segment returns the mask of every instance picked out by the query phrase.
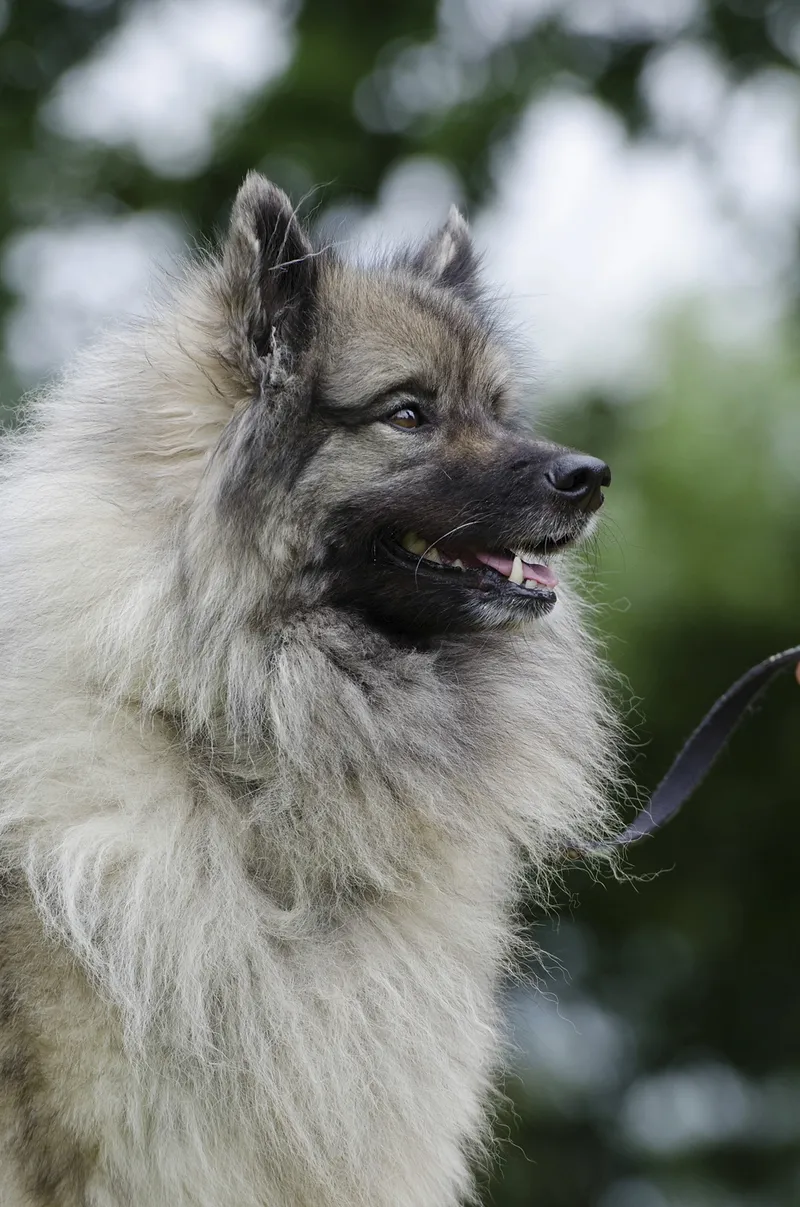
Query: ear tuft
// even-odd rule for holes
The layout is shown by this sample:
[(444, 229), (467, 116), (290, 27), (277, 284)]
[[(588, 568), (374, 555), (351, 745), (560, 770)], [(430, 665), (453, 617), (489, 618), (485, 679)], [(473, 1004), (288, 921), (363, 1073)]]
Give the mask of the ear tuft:
[(467, 222), (454, 204), (444, 226), (411, 255), (408, 264), (411, 269), (436, 284), (452, 289), (470, 302), (476, 301), (480, 294), (478, 275), (479, 263)]
[(276, 342), (295, 347), (307, 335), (316, 286), (318, 267), (312, 244), (297, 218), (289, 197), (280, 189), (257, 172), (250, 172), (238, 192), (232, 210), (228, 235), (223, 248), (222, 263), (224, 290), (232, 321), (249, 347), (249, 352), (264, 358)]

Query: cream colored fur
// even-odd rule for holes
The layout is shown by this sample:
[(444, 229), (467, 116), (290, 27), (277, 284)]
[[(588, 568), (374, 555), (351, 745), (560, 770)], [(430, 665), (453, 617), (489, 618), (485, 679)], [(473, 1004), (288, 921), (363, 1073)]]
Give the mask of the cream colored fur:
[[(279, 502), (264, 558), (233, 549), (214, 508), (221, 436), (249, 402), (247, 383), (220, 354), (232, 316), (220, 304), (222, 267), (197, 264), (148, 323), (105, 339), (31, 406), (23, 430), (9, 441), (1, 489), (0, 855), (9, 886), (0, 962), (13, 999), (0, 1035), (0, 1057), (27, 1074), (0, 1081), (0, 1204), (9, 1207), (455, 1207), (471, 1194), (470, 1164), (487, 1139), (487, 1112), (502, 1050), (498, 990), (516, 943), (512, 916), (524, 882), (544, 894), (563, 851), (606, 832), (614, 739), (576, 601), (566, 587), (555, 612), (528, 627), (405, 649), (328, 607), (314, 608), (314, 577), (290, 594), (288, 566), (315, 565), (311, 540), (284, 521), (303, 494)], [(52, 1123), (48, 1171), (35, 1181), (35, 1156), (25, 1149), (23, 1115), (34, 1108)], [(358, 271), (339, 266), (327, 288), (360, 290)], [(266, 629), (249, 621), (259, 607), (269, 620)]]

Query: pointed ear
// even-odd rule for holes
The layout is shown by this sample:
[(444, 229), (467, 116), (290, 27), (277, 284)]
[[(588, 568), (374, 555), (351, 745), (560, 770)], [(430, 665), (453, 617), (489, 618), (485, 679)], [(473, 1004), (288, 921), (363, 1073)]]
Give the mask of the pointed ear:
[(293, 206), (284, 192), (258, 173), (250, 172), (240, 188), (233, 205), (228, 234), (222, 250), (223, 291), (234, 348), (243, 367), (280, 349), (292, 353), (304, 344), (308, 337), (317, 281), (318, 266), (311, 242), (297, 219)]
[(410, 269), (436, 284), (452, 289), (471, 302), (477, 300), (480, 294), (479, 271), (479, 260), (474, 248), (468, 224), (456, 206), (452, 206), (445, 225), (412, 254), (408, 262)]

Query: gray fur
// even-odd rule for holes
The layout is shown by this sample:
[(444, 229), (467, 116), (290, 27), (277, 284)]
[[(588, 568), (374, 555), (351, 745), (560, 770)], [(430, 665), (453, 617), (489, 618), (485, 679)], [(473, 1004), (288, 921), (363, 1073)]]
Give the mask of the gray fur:
[[(358, 576), (374, 573), (369, 555), (343, 575), (359, 523), (382, 507), (412, 506), (424, 490), (451, 490), (473, 465), (477, 493), (505, 448), (523, 447), (511, 422), (516, 376), (499, 336), (475, 302), (472, 253), (463, 219), (452, 218), (436, 243), (369, 272), (313, 251), (282, 193), (251, 175), (237, 198), (229, 234), (218, 256), (190, 267), (174, 294), (144, 325), (107, 337), (34, 402), (22, 431), (8, 440), (1, 487), (0, 859), (5, 884), (0, 926), (0, 1203), (15, 1207), (455, 1207), (471, 1195), (470, 1163), (483, 1146), (502, 1036), (496, 994), (514, 944), (512, 915), (525, 877), (544, 895), (563, 851), (607, 832), (615, 739), (577, 601), (567, 585), (554, 612), (522, 627), (489, 603), (458, 613), (466, 628), (415, 638), (373, 621), (358, 599)], [(413, 377), (436, 391), (444, 420), (422, 443), (368, 414), (377, 395)]]

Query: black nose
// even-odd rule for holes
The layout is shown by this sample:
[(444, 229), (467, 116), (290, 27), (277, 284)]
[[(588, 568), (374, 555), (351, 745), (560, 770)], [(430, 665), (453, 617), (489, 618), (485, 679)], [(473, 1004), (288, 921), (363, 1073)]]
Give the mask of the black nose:
[(608, 465), (596, 458), (576, 453), (568, 453), (557, 458), (545, 471), (545, 477), (555, 492), (585, 511), (595, 511), (603, 504), (603, 498), (601, 487), (610, 485), (611, 475)]

